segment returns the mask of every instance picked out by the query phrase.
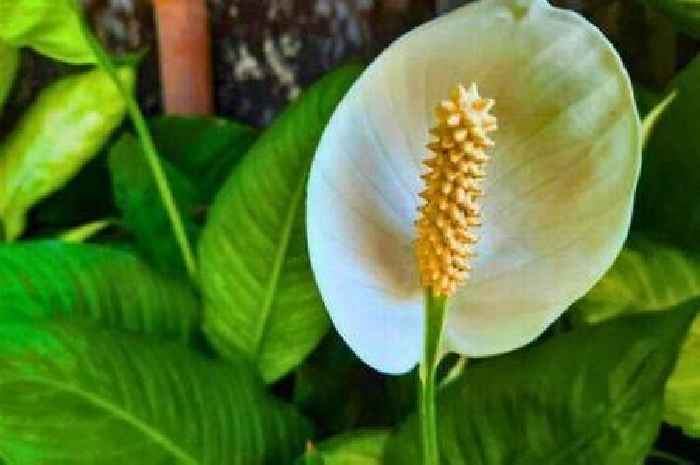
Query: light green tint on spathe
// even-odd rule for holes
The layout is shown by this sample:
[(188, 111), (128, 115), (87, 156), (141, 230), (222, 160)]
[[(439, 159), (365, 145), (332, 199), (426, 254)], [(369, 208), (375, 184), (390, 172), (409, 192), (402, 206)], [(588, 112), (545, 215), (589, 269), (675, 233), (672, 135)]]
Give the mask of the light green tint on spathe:
[(613, 262), (627, 235), (640, 162), (641, 131), (628, 76), (615, 50), (599, 30), (575, 13), (554, 8), (544, 1), (485, 0), (468, 5), (411, 31), (385, 50), (364, 72), (337, 108), (319, 144), (308, 187), (307, 224), (311, 262), (324, 302), (339, 333), (365, 362), (387, 374), (409, 371), (420, 357), (423, 328), (423, 293), (418, 280), (414, 246), (421, 164), (427, 153), (428, 129), (434, 125), (432, 110), (456, 83), (477, 83), (481, 95), (497, 101), (492, 112), (500, 121), (482, 201), (483, 221), (471, 278), (449, 302), (444, 341), (448, 349), (470, 356), (487, 356), (512, 350), (533, 340), (575, 300), (585, 294)]

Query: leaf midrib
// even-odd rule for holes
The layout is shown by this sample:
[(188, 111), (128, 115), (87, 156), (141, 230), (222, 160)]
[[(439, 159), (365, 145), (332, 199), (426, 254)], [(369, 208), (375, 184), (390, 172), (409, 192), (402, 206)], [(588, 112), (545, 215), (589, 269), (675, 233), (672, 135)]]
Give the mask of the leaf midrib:
[[(284, 222), (282, 232), (280, 244), (274, 259), (272, 270), (263, 302), (261, 315), (255, 336), (255, 343), (254, 356), (256, 361), (259, 360), (262, 350), (269, 319), (271, 315), (272, 307), (281, 276), (281, 271), (288, 252), (292, 232), (298, 209), (303, 196), (307, 176), (304, 174), (300, 178), (292, 197), (289, 210)], [(304, 173), (308, 172), (307, 168)]]
[[(184, 450), (178, 446), (170, 439), (149, 425), (118, 406), (103, 399), (91, 392), (79, 388), (63, 382), (41, 377), (25, 377), (19, 378), (13, 378), (38, 384), (42, 384), (53, 388), (76, 396), (97, 407), (128, 424), (146, 435), (155, 443), (159, 445), (170, 454), (187, 465), (202, 465), (201, 463)], [(7, 380), (0, 383), (1, 384), (7, 384)]]

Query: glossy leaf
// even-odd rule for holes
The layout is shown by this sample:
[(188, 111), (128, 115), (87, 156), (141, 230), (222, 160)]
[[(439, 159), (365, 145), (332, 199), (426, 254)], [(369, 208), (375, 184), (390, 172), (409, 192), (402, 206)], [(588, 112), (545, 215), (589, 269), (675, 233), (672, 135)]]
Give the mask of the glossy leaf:
[(695, 38), (700, 40), (700, 0), (644, 0), (645, 3), (663, 13), (669, 17), (677, 28)]
[[(510, 354), (491, 359), (468, 368), (463, 376), (442, 390), (439, 397), (438, 418), (443, 464), (496, 465), (591, 465), (640, 465), (654, 441), (661, 420), (664, 385), (673, 368), (679, 348), (690, 324), (700, 308), (700, 300), (693, 300), (672, 311), (657, 314), (628, 316), (592, 327), (577, 330)], [(420, 464), (415, 417), (388, 443), (385, 464)]]
[(282, 465), (291, 463), (300, 452), (309, 433), (307, 423), (289, 407), (267, 396), (254, 368), (243, 361), (231, 359), (228, 363), (212, 361), (179, 344), (146, 337), (61, 323), (47, 324), (6, 323), (0, 326), (0, 457), (11, 464), (34, 465), (124, 464), (157, 465), (167, 464), (190, 465)]
[(642, 172), (638, 188), (634, 214), (633, 229), (675, 245), (694, 250), (700, 250), (700, 210), (697, 200), (700, 196), (700, 120), (697, 116), (700, 105), (700, 56), (689, 64), (670, 84), (667, 94), (675, 90), (677, 94), (676, 98), (670, 103), (658, 120), (645, 149)]
[[(573, 321), (592, 324), (628, 313), (642, 311), (664, 311), (679, 303), (700, 296), (700, 258), (673, 248), (645, 241), (637, 241), (625, 248), (614, 265), (588, 295), (576, 304)], [(665, 418), (669, 423), (682, 427), (688, 435), (700, 437), (700, 318), (696, 318), (690, 330), (688, 338), (682, 348), (677, 365), (666, 387), (665, 408)]]
[(358, 67), (346, 67), (328, 75), (314, 85), (295, 103), (290, 106), (258, 140), (234, 171), (216, 198), (200, 242), (201, 283), (205, 301), (205, 330), (216, 348), (225, 355), (241, 350), (253, 359), (267, 381), (274, 381), (294, 367), (315, 347), (328, 328), (328, 320), (309, 267), (304, 224), (304, 204), (306, 181), (310, 163), (323, 128), (335, 106), (358, 74)]
[(152, 119), (150, 125), (154, 139), (160, 154), (187, 175), (197, 185), (202, 198), (210, 202), (230, 174), (232, 169), (255, 141), (258, 133), (248, 126), (220, 118), (213, 118), (182, 116), (166, 116)]
[(354, 431), (331, 438), (315, 446), (313, 450), (308, 452), (298, 463), (298, 465), (310, 464), (315, 456), (318, 456), (322, 465), (382, 465), (385, 444), (389, 436), (389, 430), (366, 430)]
[[(135, 235), (140, 251), (162, 272), (179, 272), (185, 276), (186, 270), (178, 245), (172, 232), (170, 220), (164, 207), (150, 168), (137, 139), (132, 134), (125, 134), (111, 147), (109, 155), (109, 164), (115, 201), (122, 213), (125, 226)], [(197, 237), (199, 229), (191, 218), (200, 201), (196, 186), (182, 173), (162, 157), (160, 161), (191, 240)]]
[(191, 289), (182, 283), (154, 272), (131, 252), (97, 245), (70, 244), (60, 241), (42, 241), (0, 246), (0, 321), (19, 319), (43, 320), (48, 319), (91, 321), (113, 328), (166, 336), (184, 341), (189, 340), (199, 321), (199, 302)]
[(19, 64), (19, 51), (14, 47), (8, 45), (0, 41), (0, 114), (2, 111), (3, 105), (12, 87)]
[[(5, 240), (14, 240), (24, 231), (27, 211), (37, 202), (65, 185), (99, 150), (122, 120), (125, 113), (125, 103), (108, 75), (98, 69), (65, 78), (44, 89), (37, 100), (33, 103), (0, 149), (0, 221), (4, 224)], [(127, 67), (120, 69), (120, 77), (129, 86), (133, 85), (134, 73), (133, 69)]]
[(17, 47), (30, 47), (42, 54), (60, 61), (77, 64), (95, 63), (95, 59), (80, 30), (79, 21), (74, 9), (74, 0), (0, 0), (0, 39)]

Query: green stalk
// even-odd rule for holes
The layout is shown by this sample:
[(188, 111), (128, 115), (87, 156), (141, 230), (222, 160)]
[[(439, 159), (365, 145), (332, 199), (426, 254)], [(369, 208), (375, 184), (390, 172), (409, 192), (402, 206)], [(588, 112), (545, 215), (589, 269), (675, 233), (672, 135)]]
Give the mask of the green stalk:
[(167, 213), (174, 235), (182, 256), (188, 274), (192, 280), (196, 280), (197, 270), (193, 251), (188, 239), (182, 218), (179, 213), (165, 174), (158, 157), (157, 150), (149, 131), (144, 117), (136, 101), (126, 89), (117, 74), (116, 68), (108, 55), (94, 36), (82, 14), (78, 0), (75, 1), (74, 6), (79, 17), (79, 22), (84, 36), (95, 56), (98, 64), (112, 79), (125, 100), (128, 112), (140, 141), (145, 155), (155, 181), (163, 206)]
[(435, 296), (430, 289), (426, 289), (425, 296), (425, 320), (423, 356), (419, 368), (419, 419), (421, 427), (421, 435), (423, 458), (423, 465), (439, 465), (440, 458), (438, 441), (436, 407), (436, 380), (437, 368), (441, 357), (440, 349), (447, 298), (443, 296)]

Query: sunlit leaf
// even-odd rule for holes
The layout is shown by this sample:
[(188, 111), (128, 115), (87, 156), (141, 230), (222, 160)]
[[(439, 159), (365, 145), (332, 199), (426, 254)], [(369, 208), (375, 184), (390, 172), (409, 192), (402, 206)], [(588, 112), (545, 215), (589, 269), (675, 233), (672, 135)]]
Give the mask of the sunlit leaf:
[(15, 319), (31, 319), (38, 320), (53, 319), (90, 321), (113, 328), (166, 336), (184, 341), (190, 339), (199, 321), (199, 302), (192, 290), (182, 283), (156, 273), (130, 252), (104, 246), (81, 244), (70, 244), (60, 241), (19, 243), (0, 247), (0, 321)]
[[(15, 240), (24, 231), (27, 211), (39, 201), (62, 187), (96, 154), (122, 120), (125, 113), (125, 104), (110, 78), (103, 71), (94, 70), (67, 77), (44, 89), (36, 101), (29, 108), (8, 138), (0, 147), (0, 222), (4, 224), (5, 240)], [(133, 84), (134, 70), (126, 67), (120, 70), (120, 78), (129, 86)]]
[(328, 328), (328, 320), (311, 272), (306, 245), (304, 205), (307, 175), (312, 157), (322, 131), (337, 103), (359, 73), (358, 67), (346, 67), (328, 75), (308, 90), (263, 133), (245, 157), (237, 166), (216, 198), (200, 241), (201, 283), (205, 301), (205, 330), (218, 350), (225, 355), (241, 350), (254, 360), (267, 381), (276, 380), (295, 366), (315, 347)]
[(61, 61), (77, 64), (94, 63), (95, 58), (81, 33), (78, 16), (75, 14), (74, 5), (75, 0), (0, 0), (0, 39), (17, 47), (30, 47), (42, 54)]
[(307, 423), (289, 407), (267, 395), (254, 367), (243, 361), (232, 359), (227, 363), (212, 361), (181, 345), (143, 336), (100, 330), (61, 322), (45, 324), (6, 323), (0, 326), (0, 457), (8, 463), (22, 465), (133, 464), (146, 465), (282, 465), (291, 463), (300, 452), (309, 434)]

